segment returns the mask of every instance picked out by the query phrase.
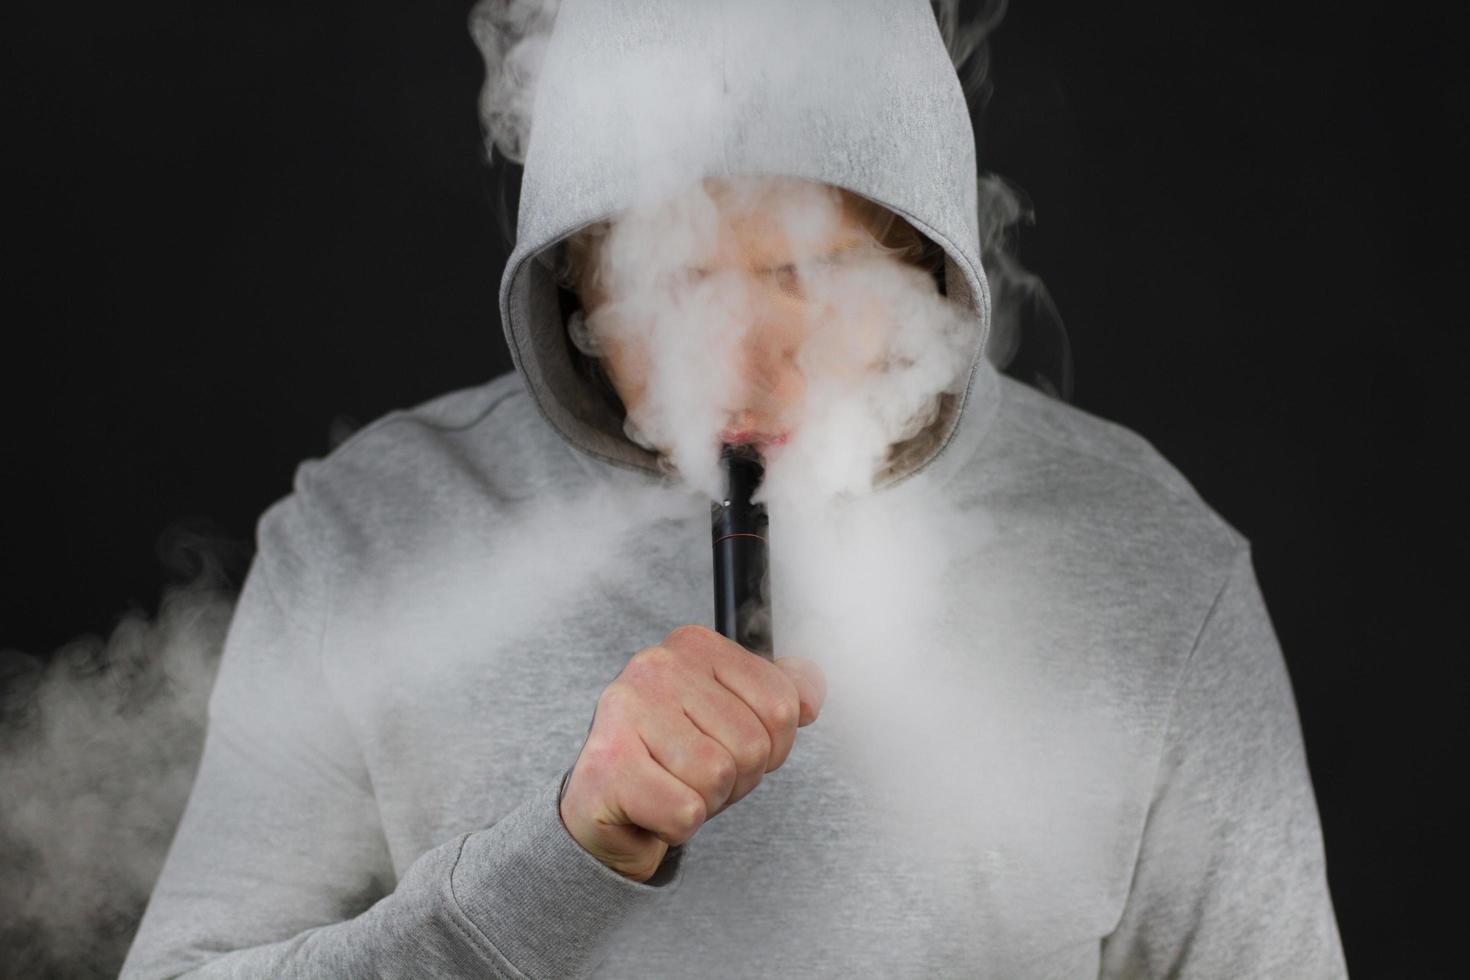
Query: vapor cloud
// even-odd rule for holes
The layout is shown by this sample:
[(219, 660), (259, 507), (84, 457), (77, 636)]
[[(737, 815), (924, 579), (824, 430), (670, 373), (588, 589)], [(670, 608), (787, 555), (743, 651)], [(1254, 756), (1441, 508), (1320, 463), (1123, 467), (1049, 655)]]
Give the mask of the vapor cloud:
[(135, 610), (125, 615), (107, 637), (80, 636), (44, 660), (15, 650), (0, 650), (0, 975), (11, 977), (115, 977), (157, 877), (190, 788), (203, 743), (206, 705), (233, 606), (233, 595), (220, 561), (207, 542), (191, 536), (169, 535), (167, 565), (190, 570), (191, 581), (166, 589), (154, 618)]

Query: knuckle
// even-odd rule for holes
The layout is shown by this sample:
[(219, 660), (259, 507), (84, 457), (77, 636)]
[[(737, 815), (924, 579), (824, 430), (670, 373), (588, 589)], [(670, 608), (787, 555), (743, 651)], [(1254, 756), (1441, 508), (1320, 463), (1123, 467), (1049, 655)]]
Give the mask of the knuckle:
[(781, 731), (796, 727), (800, 713), (799, 700), (794, 690), (788, 695), (777, 699), (768, 706), (766, 715), (776, 730)]
[(614, 706), (623, 696), (619, 683), (615, 681), (603, 689), (597, 700), (597, 707), (600, 709), (607, 707)]
[(743, 773), (748, 772), (764, 771), (766, 763), (770, 756), (772, 745), (769, 735), (764, 734), (748, 738), (741, 743), (735, 756), (739, 771)]
[(589, 739), (582, 751), (578, 766), (585, 766), (589, 775), (601, 777), (615, 773), (621, 768), (627, 752), (620, 743), (611, 739), (601, 739)]
[(670, 633), (664, 641), (666, 645), (674, 647), (687, 646), (697, 647), (706, 644), (711, 636), (719, 636), (711, 630), (700, 625), (688, 624), (677, 628)]
[(673, 835), (683, 840), (687, 840), (700, 828), (707, 818), (707, 810), (704, 801), (695, 795), (690, 799), (678, 805), (671, 817)]
[(729, 753), (721, 749), (711, 748), (708, 753), (708, 760), (706, 764), (706, 778), (712, 788), (720, 793), (727, 794), (737, 780), (739, 773), (736, 761)]
[(597, 701), (597, 707), (594, 724), (600, 726), (608, 723), (607, 719), (615, 718), (623, 709), (627, 707), (632, 694), (625, 684), (615, 681), (603, 690)]
[(640, 682), (664, 676), (677, 663), (677, 658), (671, 650), (660, 644), (642, 649), (632, 657), (623, 673), (630, 681)]

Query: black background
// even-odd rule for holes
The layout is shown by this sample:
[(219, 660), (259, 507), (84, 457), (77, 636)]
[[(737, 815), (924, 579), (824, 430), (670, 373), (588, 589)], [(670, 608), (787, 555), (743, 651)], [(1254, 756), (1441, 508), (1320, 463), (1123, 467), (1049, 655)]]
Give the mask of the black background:
[[(1254, 546), (1257, 570), (1293, 675), (1324, 827), (1337, 917), (1356, 977), (1448, 975), (1465, 903), (1437, 897), (1463, 878), (1464, 809), (1453, 808), (1465, 746), (1464, 490), (1449, 474), (1465, 444), (1459, 421), (1467, 354), (1463, 315), (1448, 299), (1468, 270), (1451, 203), (1465, 158), (1467, 87), (1451, 15), (1268, 4), (1017, 2), (994, 39), (994, 98), (978, 128), (983, 166), (1018, 182), (1034, 201), (1039, 221), (1022, 234), (1022, 258), (1049, 283), (1075, 345), (1077, 405), (1143, 433)], [(335, 432), (509, 369), (494, 301), (507, 246), (498, 218), (499, 170), (484, 164), (475, 106), (482, 65), (464, 27), (467, 3), (54, 3), (26, 0), (5, 8), (5, 300), (0, 646), (44, 655), (80, 632), (104, 632), (129, 604), (152, 608), (169, 573), (157, 554), (160, 535), (176, 524), (245, 544), (263, 507), (287, 492), (295, 463), (328, 452)]]

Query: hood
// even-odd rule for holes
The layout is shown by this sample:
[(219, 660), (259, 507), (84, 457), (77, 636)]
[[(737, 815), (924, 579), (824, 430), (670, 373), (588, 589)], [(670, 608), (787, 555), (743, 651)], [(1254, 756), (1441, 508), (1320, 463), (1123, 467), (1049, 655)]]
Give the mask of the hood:
[(706, 176), (782, 175), (826, 183), (871, 199), (897, 213), (945, 251), (945, 294), (974, 321), (971, 369), (935, 424), (940, 430), (925, 451), (879, 483), (911, 476), (943, 451), (957, 427), (984, 352), (990, 323), (990, 295), (980, 258), (974, 135), (962, 90), (928, 0), (562, 0), (541, 64), (521, 185), (516, 244), (501, 280), (500, 310), (510, 352), (543, 416), (575, 448), (616, 466), (657, 472), (656, 456), (628, 439), (605, 399), (573, 366), (564, 327), (568, 303), (550, 261), (551, 250), (570, 234), (667, 190)]

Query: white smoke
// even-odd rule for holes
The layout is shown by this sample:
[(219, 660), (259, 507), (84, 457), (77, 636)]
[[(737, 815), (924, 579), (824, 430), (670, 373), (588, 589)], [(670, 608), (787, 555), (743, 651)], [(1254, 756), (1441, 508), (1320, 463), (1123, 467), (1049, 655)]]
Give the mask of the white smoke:
[(85, 636), (73, 640), (44, 660), (12, 650), (0, 651), (0, 976), (115, 977), (159, 871), (190, 788), (203, 743), (206, 707), (234, 598), (211, 547), (197, 538), (173, 538), (172, 543), (197, 570), (188, 584), (166, 589), (154, 619), (137, 610), (125, 615), (107, 637)]
[(487, 137), (487, 152), (492, 159), (496, 151), (512, 161), (523, 162), (530, 128), (536, 89), (542, 61), (560, 0), (479, 0), (471, 10), (468, 23), (471, 35), (480, 49), (486, 66), (486, 74), (480, 97), (480, 114)]
[[(774, 332), (800, 343), (783, 369), (800, 376), (805, 387), (791, 414), (789, 442), (766, 449), (766, 478), (759, 496), (770, 508), (776, 654), (808, 656), (822, 664), (830, 681), (826, 725), (893, 820), (883, 830), (935, 844), (955, 839), (952, 817), (914, 806), (926, 786), (946, 785), (968, 763), (964, 749), (985, 733), (962, 735), (978, 701), (973, 690), (953, 682), (953, 615), (955, 566), (982, 551), (990, 531), (984, 512), (961, 512), (923, 474), (891, 489), (874, 490), (893, 448), (934, 423), (942, 395), (955, 395), (967, 379), (976, 324), (972, 316), (940, 295), (934, 278), (871, 238), (831, 258), (795, 263), (787, 273), (802, 302), (770, 309), (762, 276), (727, 267), (691, 277), (687, 270), (712, 264), (734, 225), (771, 217), (780, 254), (806, 254), (843, 236), (842, 196), (832, 188), (806, 182), (753, 178), (696, 184), (681, 195), (621, 215), (604, 239), (600, 286), (613, 300), (588, 317), (591, 350), (635, 350), (651, 366), (633, 413), (637, 429), (669, 454), (677, 472), (708, 496), (718, 495), (720, 430), (731, 412), (752, 406), (771, 411), (772, 395), (749, 350)], [(949, 801), (964, 812), (982, 813), (984, 802), (960, 786)]]
[[(632, 360), (644, 366), (632, 385), (620, 378), (636, 440), (660, 449), (685, 482), (712, 498), (720, 495), (720, 432), (738, 412), (778, 420), (790, 439), (765, 448), (767, 471), (761, 494), (771, 515), (773, 629), (777, 656), (808, 656), (824, 667), (830, 687), (819, 736), (835, 763), (884, 818), (870, 828), (875, 852), (994, 871), (997, 890), (1007, 879), (994, 853), (965, 853), (976, 841), (1016, 839), (1016, 820), (995, 789), (1024, 780), (1001, 750), (1009, 723), (1003, 658), (1026, 649), (1007, 622), (1007, 584), (978, 573), (993, 532), (983, 511), (962, 507), (926, 474), (877, 489), (894, 448), (928, 430), (966, 383), (977, 325), (972, 315), (940, 295), (934, 276), (887, 248), (867, 226), (856, 242), (843, 240), (854, 224), (837, 189), (808, 181), (763, 177), (699, 180), (694, 136), (665, 153), (640, 144), (644, 158), (664, 164), (644, 172), (641, 199), (598, 233), (596, 261), (581, 277), (588, 314), (572, 330), (576, 346), (611, 365)], [(723, 93), (708, 93), (671, 76), (659, 84), (615, 85), (678, 100), (646, 108), (696, 122), (684, 129), (651, 125), (650, 134), (721, 128), (725, 118), (742, 114)], [(1008, 242), (1004, 230), (1028, 213), (1005, 183), (981, 181), (984, 243), (992, 255)], [(1003, 4), (989, 6), (990, 20), (968, 32), (951, 16), (951, 52), (964, 61), (978, 56)], [(973, 900), (967, 883), (936, 881), (952, 908)], [(994, 782), (973, 779), (982, 755)], [(896, 938), (913, 944), (916, 963), (925, 936)], [(799, 393), (782, 386), (784, 376), (800, 377)], [(783, 258), (758, 261), (762, 243)], [(740, 891), (738, 880), (702, 885)]]
[[(636, 201), (593, 235), (574, 278), (588, 313), (572, 325), (572, 340), (587, 354), (602, 358), (624, 397), (631, 436), (660, 450), (683, 481), (711, 498), (720, 496), (720, 433), (741, 416), (759, 419), (790, 435), (783, 444), (764, 446), (767, 468), (761, 496), (771, 510), (776, 653), (809, 655), (827, 668), (836, 717), (854, 719), (846, 740), (855, 759), (896, 806), (916, 798), (914, 777), (937, 779), (964, 762), (941, 748), (964, 743), (942, 737), (968, 694), (944, 686), (952, 666), (941, 662), (953, 565), (981, 549), (988, 531), (983, 514), (959, 514), (923, 478), (874, 493), (895, 448), (936, 425), (945, 398), (958, 398), (966, 382), (978, 326), (972, 314), (941, 296), (934, 275), (891, 247), (869, 220), (858, 220), (853, 197), (824, 184), (775, 176), (704, 179), (701, 133), (719, 133), (747, 112), (724, 91), (685, 80), (676, 63), (618, 64), (630, 77), (610, 80), (606, 91), (643, 93), (626, 142), (639, 148), (641, 186)], [(544, 52), (546, 19), (491, 17), (504, 6), (481, 3), (473, 20), (487, 52), (486, 127), (496, 147), (524, 146), (531, 119), (504, 106), (525, 106), (536, 81), (495, 71), (511, 51)], [(981, 21), (960, 18), (956, 4), (941, 4), (936, 14), (953, 57), (984, 69), (984, 44), (1000, 10), (989, 4)], [(727, 21), (736, 51), (744, 44), (792, 43), (790, 57), (768, 58), (777, 71), (805, 56), (798, 39), (817, 32), (792, 30), (795, 40), (769, 37), (754, 3), (750, 22)], [(922, 764), (901, 765), (885, 747), (894, 736), (905, 746), (927, 745)], [(794, 83), (781, 89), (791, 99), (828, 97)], [(526, 32), (519, 40), (491, 28), (499, 22)], [(885, 718), (880, 739), (870, 737), (874, 718)], [(991, 206), (990, 214), (1020, 214)]]
[[(716, 496), (720, 432), (731, 415), (745, 409), (765, 416), (781, 411), (784, 393), (772, 390), (787, 365), (749, 362), (782, 343), (805, 390), (782, 422), (793, 434), (788, 444), (768, 450), (769, 486), (787, 485), (823, 497), (867, 492), (892, 448), (934, 421), (942, 393), (954, 393), (968, 367), (975, 324), (938, 294), (933, 277), (899, 258), (870, 236), (853, 243), (854, 225), (843, 222), (842, 197), (832, 188), (806, 182), (752, 178), (720, 181), (722, 205), (718, 208), (705, 182), (655, 206), (634, 208), (616, 220), (602, 247), (599, 284), (611, 301), (594, 309), (586, 322), (590, 351), (620, 350), (649, 364), (642, 397), (630, 406), (630, 420), (643, 439), (666, 450), (676, 469), (694, 486)], [(766, 296), (775, 290), (758, 276), (715, 265), (730, 225), (762, 210), (770, 217), (779, 254), (802, 259), (778, 273), (803, 300), (800, 313)], [(819, 253), (826, 244), (845, 239), (848, 246), (831, 257)], [(751, 336), (757, 322), (766, 335)]]

